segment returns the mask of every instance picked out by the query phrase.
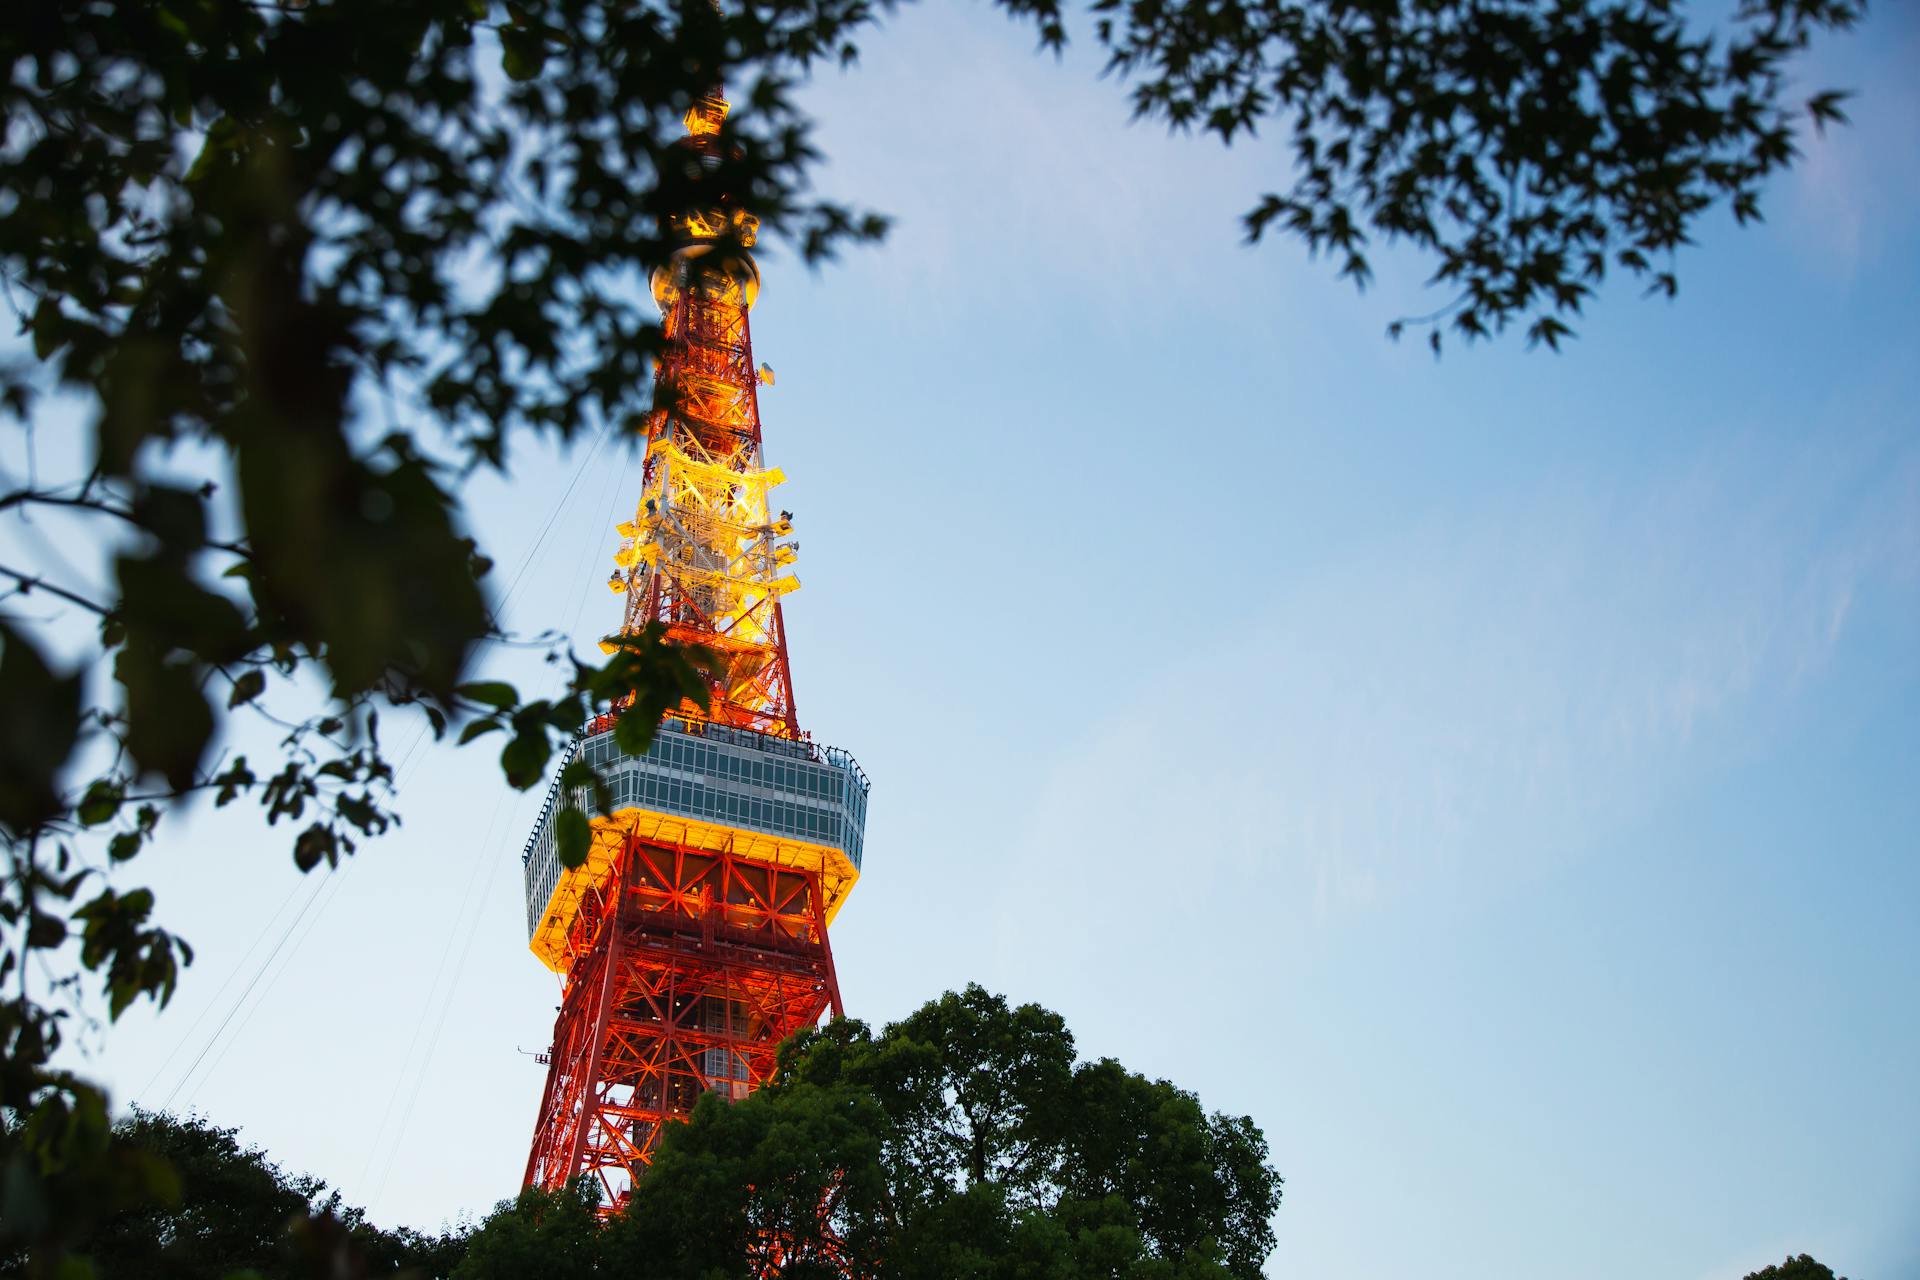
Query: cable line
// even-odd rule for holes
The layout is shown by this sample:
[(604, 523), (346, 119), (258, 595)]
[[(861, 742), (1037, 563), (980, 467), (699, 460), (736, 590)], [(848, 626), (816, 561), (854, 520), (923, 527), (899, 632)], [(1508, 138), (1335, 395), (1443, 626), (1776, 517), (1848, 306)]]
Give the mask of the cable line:
[[(413, 1084), (405, 1107), (399, 1111), (397, 1128), (379, 1179), (368, 1198), (370, 1205), (382, 1195), (404, 1137), (446, 1023), (459, 973), (463, 970), (499, 870), (507, 861), (495, 857), (495, 841), (501, 810), (507, 795), (503, 793), (502, 804), (498, 804), (486, 838), (482, 843), (483, 855), (475, 861), (460, 914), (456, 916), (443, 947), (442, 966), (451, 957), (453, 940), (461, 919), (466, 917), (467, 923), (459, 960), (447, 973), (447, 990), (441, 1001), (433, 1032), (413, 1074)], [(484, 884), (471, 917), (466, 916), (466, 902), (475, 887)], [(434, 988), (430, 988), (422, 1011), (421, 1026), (431, 1010)], [(377, 1151), (385, 1136), (385, 1118), (372, 1150)], [(395, 1100), (404, 1077), (406, 1063), (403, 1059), (402, 1076), (396, 1080)], [(491, 866), (495, 876), (484, 878), (482, 873)]]
[(388, 1126), (407, 1079), (407, 1067), (420, 1043), (421, 1035), (430, 1016), (434, 997), (445, 974), (461, 920), (465, 918), (481, 868), (492, 857), (494, 837), (508, 793), (503, 789), (497, 799), (485, 839), (481, 844), (482, 856), (475, 860), (460, 900), (459, 908), (451, 920), (432, 979), (424, 996), (419, 1015), (414, 1020), (413, 1035), (396, 1071), (392, 1087), (360, 1175), (360, 1185), (366, 1188), (373, 1164), (383, 1145)]
[(192, 1023), (180, 1036), (145, 1084), (131, 1100), (137, 1106), (139, 1099), (148, 1096), (168, 1067), (221, 1001), (228, 989), (244, 970), (247, 963), (278, 922), (281, 916), (299, 894), (303, 884), (297, 881), (243, 954), (231, 967), (214, 995), (202, 1008)]
[[(316, 885), (213, 1032), (201, 1046), (192, 1063), (169, 1092), (159, 1109), (166, 1110), (197, 1070), (244, 1005), (252, 992), (266, 974), (308, 912), (313, 909), (326, 885), (331, 883), (344, 868), (334, 868)], [(609, 426), (603, 429), (576, 469), (567, 486), (550, 511), (538, 534), (523, 556), (513, 579), (502, 598), (496, 618), (504, 613), (585, 473), (607, 442), (619, 433)], [(226, 977), (214, 997), (177, 1042), (141, 1092), (141, 1096), (147, 1095), (214, 1008), (218, 1007), (220, 998), (245, 968), (247, 962), (301, 889), (297, 883), (254, 941)], [(422, 723), (395, 768), (394, 792), (399, 790), (417, 750), (428, 734), (428, 726)], [(323, 903), (280, 971), (284, 972), (333, 899), (338, 896), (337, 890)], [(251, 1011), (241, 1020), (227, 1046), (238, 1040), (253, 1015)], [(207, 1071), (209, 1077), (226, 1053), (223, 1048)], [(278, 981), (277, 976), (255, 1008)]]
[(301, 920), (312, 906), (330, 877), (317, 881), (312, 892), (269, 953), (266, 960), (247, 985), (188, 1069), (170, 1092), (162, 1105), (162, 1111), (170, 1108), (174, 1098), (194, 1073), (262, 977)]
[[(382, 1146), (386, 1146), (386, 1159), (368, 1197), (369, 1205), (377, 1201), (384, 1193), (445, 1028), (458, 982), (505, 860), (494, 856), (503, 807), (511, 793), (501, 792), (481, 848), (487, 852), (473, 866), (457, 913), (451, 922), (438, 966), (424, 999), (414, 1033), (376, 1133), (361, 1178), (363, 1187)], [(592, 560), (602, 553), (601, 540), (593, 536), (597, 525), (588, 528), (580, 554), (583, 563), (573, 631), (567, 638), (571, 644), (585, 610)], [(630, 450), (617, 472), (610, 466), (595, 508), (604, 516), (618, 500), (629, 476), (633, 454)], [(430, 1017), (434, 1028), (417, 1063), (413, 1052)], [(459, 960), (448, 969), (455, 936), (465, 921)], [(394, 1106), (412, 1074), (406, 1105), (395, 1114)], [(484, 885), (470, 915), (468, 909), (476, 885)], [(390, 1146), (386, 1140), (390, 1121), (396, 1124)], [(447, 989), (440, 993), (443, 974)], [(490, 867), (494, 875), (481, 879)]]
[(286, 958), (268, 981), (260, 996), (242, 1016), (233, 1033), (214, 1055), (198, 1085), (188, 1091), (188, 1100), (192, 1101), (215, 1073), (226, 1054), (241, 1039), (252, 1018), (269, 1000), (274, 990), (293, 964), (302, 947), (317, 927), (327, 908), (340, 894), (339, 885), (353, 864), (347, 863), (327, 873), (321, 890), (325, 897), (285, 954)]

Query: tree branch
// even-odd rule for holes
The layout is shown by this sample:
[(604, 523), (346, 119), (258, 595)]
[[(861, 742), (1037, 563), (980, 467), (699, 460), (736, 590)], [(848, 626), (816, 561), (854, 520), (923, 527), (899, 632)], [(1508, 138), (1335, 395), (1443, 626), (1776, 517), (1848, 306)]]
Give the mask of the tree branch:
[[(149, 533), (154, 531), (141, 521), (136, 512), (87, 496), (84, 491), (79, 497), (65, 497), (31, 489), (20, 489), (0, 497), (0, 511), (29, 503), (94, 511), (113, 516)], [(251, 557), (251, 552), (244, 545), (208, 539), (202, 544), (207, 547), (243, 557)]]
[(18, 585), (21, 594), (25, 595), (36, 589), (44, 590), (57, 597), (90, 611), (103, 618), (113, 616), (111, 610), (76, 593), (47, 582), (37, 576), (23, 573), (0, 564), (0, 574), (13, 579)]

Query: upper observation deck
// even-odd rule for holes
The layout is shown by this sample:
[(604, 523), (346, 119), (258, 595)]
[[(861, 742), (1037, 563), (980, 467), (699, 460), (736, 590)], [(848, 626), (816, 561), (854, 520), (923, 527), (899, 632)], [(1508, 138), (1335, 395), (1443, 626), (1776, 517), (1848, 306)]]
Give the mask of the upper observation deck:
[(584, 896), (615, 867), (621, 842), (631, 837), (817, 872), (829, 920), (860, 873), (869, 780), (849, 753), (806, 741), (671, 716), (665, 718), (644, 756), (621, 753), (610, 728), (583, 737), (560, 763), (562, 767), (578, 754), (601, 771), (612, 793), (610, 813), (592, 818), (593, 840), (586, 863), (570, 871), (558, 862), (553, 819), (569, 801), (592, 814), (592, 796), (584, 789), (571, 798), (560, 796), (556, 779), (522, 857), (529, 945), (551, 969), (564, 972), (572, 963), (566, 936)]

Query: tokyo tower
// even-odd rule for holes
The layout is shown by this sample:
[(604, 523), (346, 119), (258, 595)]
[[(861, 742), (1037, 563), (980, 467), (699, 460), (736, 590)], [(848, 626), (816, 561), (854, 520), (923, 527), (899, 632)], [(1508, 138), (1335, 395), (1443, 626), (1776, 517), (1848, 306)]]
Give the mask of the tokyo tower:
[[(598, 767), (612, 790), (610, 813), (594, 817), (589, 857), (576, 869), (559, 865), (552, 826), (565, 798), (552, 791), (523, 856), (530, 949), (564, 981), (524, 1183), (554, 1189), (583, 1173), (595, 1178), (604, 1207), (618, 1209), (651, 1159), (664, 1125), (687, 1115), (703, 1092), (738, 1100), (768, 1081), (779, 1041), (841, 1008), (827, 928), (858, 877), (869, 781), (849, 754), (813, 743), (797, 726), (780, 601), (794, 587), (791, 515), (771, 510), (769, 492), (784, 476), (765, 467), (748, 319), (760, 281), (750, 248), (758, 222), (745, 210), (726, 203), (671, 220), (677, 251), (652, 279), (666, 334), (648, 431), (642, 493), (631, 521), (622, 523), (612, 587), (625, 596), (625, 632), (661, 623), (672, 640), (705, 646), (727, 659), (704, 712), (687, 704), (665, 716), (645, 756), (627, 756), (615, 745), (612, 714), (595, 720), (573, 749)], [(728, 106), (717, 91), (691, 107), (682, 148), (711, 164)], [(592, 813), (585, 793), (572, 802)]]

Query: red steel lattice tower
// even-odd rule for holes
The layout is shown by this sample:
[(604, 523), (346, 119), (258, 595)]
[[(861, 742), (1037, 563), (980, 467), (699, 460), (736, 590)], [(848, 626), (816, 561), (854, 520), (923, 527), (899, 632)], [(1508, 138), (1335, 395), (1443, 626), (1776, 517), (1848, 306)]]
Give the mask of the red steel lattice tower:
[[(618, 1207), (651, 1158), (663, 1125), (686, 1115), (703, 1092), (740, 1098), (769, 1079), (778, 1042), (840, 1006), (827, 926), (858, 877), (868, 782), (851, 755), (813, 743), (796, 724), (780, 600), (799, 584), (787, 571), (797, 551), (789, 513), (771, 511), (768, 494), (784, 478), (762, 460), (757, 371), (747, 322), (760, 280), (750, 252), (757, 224), (748, 212), (726, 203), (673, 220), (679, 249), (652, 281), (665, 331), (640, 499), (632, 521), (622, 523), (612, 587), (626, 596), (625, 631), (660, 623), (672, 639), (707, 646), (727, 659), (703, 712), (687, 706), (665, 716), (645, 756), (621, 753), (606, 715), (574, 747), (606, 778), (614, 803), (594, 820), (589, 856), (577, 869), (559, 865), (551, 824), (565, 803), (591, 810), (586, 797), (550, 793), (524, 857), (530, 947), (564, 982), (525, 1182), (552, 1189), (585, 1172), (595, 1177), (606, 1207)], [(686, 149), (710, 158), (728, 107), (716, 92), (688, 111)]]

